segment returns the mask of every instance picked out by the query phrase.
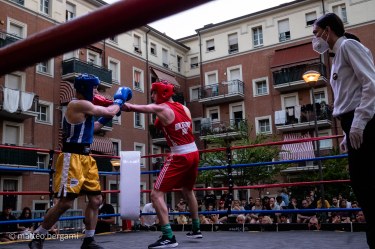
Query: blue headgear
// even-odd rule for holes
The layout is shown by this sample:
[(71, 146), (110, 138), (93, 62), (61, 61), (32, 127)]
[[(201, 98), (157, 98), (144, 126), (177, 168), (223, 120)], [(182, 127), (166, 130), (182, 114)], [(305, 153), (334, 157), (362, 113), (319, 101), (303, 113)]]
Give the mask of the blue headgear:
[(99, 78), (93, 75), (85, 74), (81, 74), (75, 78), (74, 85), (74, 89), (75, 87), (76, 91), (83, 95), (85, 99), (92, 102), (93, 100), (93, 89), (94, 87), (99, 85), (100, 81)]

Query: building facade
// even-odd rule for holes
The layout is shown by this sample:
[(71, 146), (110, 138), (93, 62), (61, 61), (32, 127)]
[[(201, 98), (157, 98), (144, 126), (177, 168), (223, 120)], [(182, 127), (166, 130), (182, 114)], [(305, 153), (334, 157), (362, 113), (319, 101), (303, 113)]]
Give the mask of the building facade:
[[(214, 145), (205, 142), (209, 136), (229, 137), (232, 144), (242, 135), (238, 132), (246, 126), (247, 136), (254, 137), (258, 134), (278, 136), (280, 140), (314, 136), (315, 118), (313, 111), (313, 98), (317, 108), (317, 123), (319, 136), (342, 134), (337, 121), (331, 117), (332, 95), (329, 84), (330, 60), (328, 53), (321, 56), (313, 51), (311, 45), (313, 21), (324, 13), (334, 12), (344, 20), (346, 30), (359, 36), (362, 43), (375, 53), (374, 35), (375, 27), (375, 0), (297, 0), (292, 2), (215, 24), (210, 24), (196, 30), (196, 34), (176, 40), (146, 25), (33, 65), (25, 69), (0, 76), (0, 136), (2, 145), (16, 146), (41, 150), (21, 150), (5, 146), (0, 149), (0, 166), (47, 169), (49, 161), (49, 150), (60, 150), (61, 121), (67, 104), (75, 94), (72, 85), (73, 78), (80, 73), (90, 73), (99, 76), (101, 83), (99, 89), (102, 95), (111, 97), (119, 86), (127, 86), (133, 90), (133, 103), (145, 104), (150, 102), (150, 85), (157, 80), (168, 80), (178, 85), (178, 95), (176, 99), (187, 105), (192, 112), (194, 133), (200, 149), (210, 148)], [(0, 48), (4, 47), (55, 25), (59, 25), (103, 7), (106, 3), (100, 0), (0, 0)], [(111, 162), (111, 156), (117, 156), (121, 150), (140, 150), (142, 155), (158, 154), (168, 151), (165, 140), (154, 128), (152, 116), (139, 113), (124, 113), (95, 135), (92, 152), (109, 156), (96, 158), (101, 171), (116, 171)], [(0, 191), (47, 191), (49, 174), (44, 172), (18, 172), (2, 170), (0, 178)], [(46, 209), (49, 196), (42, 195), (0, 196), (0, 207), (6, 202), (11, 202), (15, 209), (19, 210), (26, 206), (36, 209)], [(294, 159), (316, 154), (316, 145), (309, 143), (304, 149), (292, 151), (281, 158)], [(302, 80), (303, 73), (309, 70), (317, 70), (322, 74), (313, 88)], [(101, 176), (103, 189), (117, 190), (116, 176)], [(337, 145), (338, 140), (321, 140), (318, 145), (324, 155)], [(153, 170), (158, 162), (157, 158), (142, 158), (141, 166), (143, 171)], [(142, 189), (151, 189), (156, 175), (141, 175)], [(84, 209), (85, 198), (79, 198), (75, 203), (75, 209)], [(116, 194), (110, 194), (108, 201), (117, 206)], [(169, 195), (168, 201), (174, 204), (174, 195)], [(144, 204), (148, 197), (143, 193), (141, 200)], [(314, 166), (308, 164), (299, 166)]]

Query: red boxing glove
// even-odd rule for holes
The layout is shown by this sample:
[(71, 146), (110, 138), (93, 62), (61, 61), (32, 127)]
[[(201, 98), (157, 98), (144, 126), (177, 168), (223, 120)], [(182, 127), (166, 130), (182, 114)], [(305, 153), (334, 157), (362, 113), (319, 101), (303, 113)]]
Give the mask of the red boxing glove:
[(98, 105), (100, 106), (107, 107), (111, 105), (113, 105), (113, 101), (108, 99), (101, 95), (97, 94), (95, 96), (94, 94), (93, 103), (94, 105)]

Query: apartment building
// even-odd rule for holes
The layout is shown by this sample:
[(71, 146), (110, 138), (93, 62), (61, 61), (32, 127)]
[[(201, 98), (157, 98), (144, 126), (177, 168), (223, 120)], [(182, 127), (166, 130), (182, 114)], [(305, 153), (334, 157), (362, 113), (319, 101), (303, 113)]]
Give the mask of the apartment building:
[[(317, 108), (317, 124), (319, 136), (342, 134), (338, 124), (331, 116), (332, 94), (329, 86), (330, 58), (328, 54), (321, 56), (313, 51), (311, 45), (313, 21), (324, 13), (335, 12), (343, 19), (346, 29), (360, 37), (362, 43), (375, 53), (374, 35), (375, 27), (375, 0), (298, 0), (215, 24), (197, 27), (196, 34), (175, 40), (147, 25), (109, 38), (18, 71), (0, 77), (0, 100), (1, 144), (43, 149), (39, 151), (19, 150), (0, 148), (0, 165), (12, 167), (30, 167), (47, 169), (49, 160), (49, 150), (59, 150), (60, 124), (66, 105), (71, 99), (74, 93), (71, 82), (77, 74), (85, 72), (97, 75), (101, 81), (99, 89), (102, 95), (111, 97), (119, 86), (127, 86), (133, 90), (133, 103), (147, 104), (150, 100), (149, 85), (159, 79), (169, 80), (179, 86), (179, 92), (176, 99), (186, 104), (192, 112), (196, 140), (201, 150), (215, 145), (205, 142), (209, 136), (225, 137), (232, 144), (242, 135), (245, 126), (246, 136), (253, 137), (260, 133), (272, 136), (279, 136), (279, 140), (314, 136), (315, 118), (313, 111), (313, 98)], [(107, 4), (100, 0), (0, 0), (0, 47), (4, 47), (54, 25), (58, 25), (96, 10)], [(153, 116), (139, 113), (124, 113), (96, 134), (92, 148), (93, 154), (116, 155), (122, 150), (140, 150), (142, 155), (163, 153), (167, 150), (165, 139), (153, 128)], [(49, 175), (42, 172), (24, 172), (2, 171), (0, 178), (0, 191), (30, 191), (47, 190)], [(19, 211), (23, 206), (29, 206), (33, 209), (44, 209), (48, 203), (48, 196), (0, 196), (0, 206), (10, 200)], [(286, 159), (304, 158), (316, 154), (316, 145), (309, 143), (280, 157)], [(303, 73), (314, 69), (322, 74), (313, 88), (302, 80)], [(117, 189), (117, 180), (115, 176), (101, 176), (103, 189)], [(101, 171), (115, 171), (110, 158), (96, 157)], [(324, 156), (337, 144), (337, 140), (321, 140), (319, 146)], [(142, 158), (142, 171), (154, 170), (156, 159)], [(151, 189), (155, 175), (142, 175), (142, 189)], [(5, 98), (5, 92), (20, 98), (15, 105)], [(75, 202), (75, 209), (82, 209), (85, 202), (84, 197)], [(107, 200), (116, 205), (116, 194), (111, 194)], [(174, 204), (174, 195), (170, 195), (168, 201)], [(146, 195), (142, 195), (141, 201), (146, 203)], [(314, 169), (314, 165), (301, 165)]]

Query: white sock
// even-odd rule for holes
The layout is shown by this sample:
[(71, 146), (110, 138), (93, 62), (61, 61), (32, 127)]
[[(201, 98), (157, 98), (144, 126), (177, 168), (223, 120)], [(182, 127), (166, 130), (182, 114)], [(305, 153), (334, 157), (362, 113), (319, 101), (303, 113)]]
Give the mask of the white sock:
[(39, 234), (41, 234), (46, 235), (48, 232), (48, 230), (47, 230), (41, 226), (39, 226), (34, 232), (34, 233)]
[(95, 231), (96, 230), (85, 230), (85, 237), (94, 237)]

